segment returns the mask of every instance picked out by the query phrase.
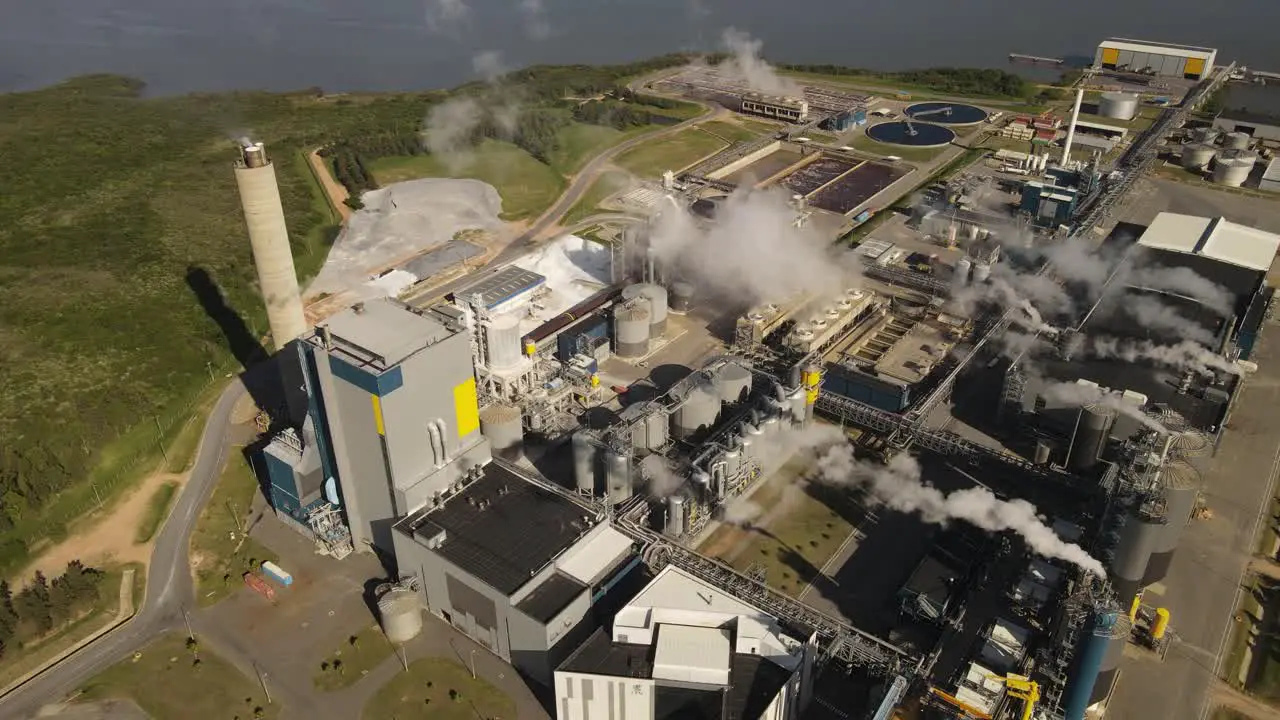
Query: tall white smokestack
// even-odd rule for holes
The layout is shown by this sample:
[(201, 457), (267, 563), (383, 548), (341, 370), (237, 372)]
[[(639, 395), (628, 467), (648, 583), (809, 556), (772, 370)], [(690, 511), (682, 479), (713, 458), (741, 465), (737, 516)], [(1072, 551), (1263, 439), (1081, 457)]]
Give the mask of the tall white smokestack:
[(1070, 153), (1085, 90), (1083, 83), (1078, 89), (1073, 108), (1071, 118), (1063, 148), (1063, 154), (1061, 164), (1063, 168), (1069, 168)]
[(263, 144), (244, 140), (241, 146), (242, 155), (234, 170), (249, 234), (261, 291), (265, 299), (271, 332), (276, 349), (281, 349), (289, 342), (305, 333), (307, 329), (281, 201), (273, 165), (267, 156)]

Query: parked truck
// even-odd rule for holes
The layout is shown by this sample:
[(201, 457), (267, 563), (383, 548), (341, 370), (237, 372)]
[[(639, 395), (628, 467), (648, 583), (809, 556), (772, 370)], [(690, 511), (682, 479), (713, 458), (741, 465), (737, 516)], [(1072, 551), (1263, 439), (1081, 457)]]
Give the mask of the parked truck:
[(290, 574), (271, 561), (265, 561), (261, 564), (261, 568), (264, 575), (281, 585), (287, 587), (293, 583), (293, 578)]
[(251, 572), (246, 572), (243, 577), (244, 581), (246, 585), (266, 598), (273, 601), (275, 597), (274, 589), (255, 573)]

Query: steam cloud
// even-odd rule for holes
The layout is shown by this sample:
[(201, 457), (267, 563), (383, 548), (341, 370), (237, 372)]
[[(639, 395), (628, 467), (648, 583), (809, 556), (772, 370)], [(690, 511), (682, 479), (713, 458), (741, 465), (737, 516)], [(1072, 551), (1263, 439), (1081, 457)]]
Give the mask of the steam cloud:
[(1083, 342), (1082, 349), (1090, 356), (1105, 359), (1119, 359), (1129, 362), (1146, 361), (1182, 370), (1209, 371), (1218, 371), (1240, 376), (1243, 372), (1239, 366), (1191, 341), (1185, 341), (1172, 345), (1159, 345), (1149, 342), (1138, 342), (1108, 337), (1096, 337)]
[(519, 0), (518, 7), (521, 13), (525, 16), (526, 23), (526, 32), (532, 39), (539, 40), (547, 39), (552, 33), (552, 28), (546, 17), (546, 12), (542, 0)]
[(721, 70), (730, 77), (746, 85), (752, 90), (763, 94), (799, 97), (803, 95), (803, 89), (798, 83), (779, 76), (775, 69), (761, 57), (760, 53), (763, 43), (744, 32), (731, 27), (725, 30), (722, 35), (722, 44), (730, 54), (730, 58), (721, 64)]
[(1064, 541), (1040, 519), (1034, 506), (1023, 500), (1002, 501), (986, 489), (978, 487), (946, 493), (922, 483), (919, 463), (907, 454), (898, 454), (884, 467), (857, 460), (847, 442), (830, 447), (818, 460), (821, 481), (836, 485), (853, 485), (864, 489), (879, 502), (895, 511), (917, 514), (924, 522), (942, 525), (951, 520), (961, 520), (989, 532), (1013, 531), (1022, 537), (1030, 550), (1042, 556), (1064, 560), (1098, 576), (1105, 576), (1103, 565), (1078, 545)]
[(1115, 411), (1120, 414), (1133, 418), (1154, 431), (1167, 435), (1170, 431), (1159, 422), (1143, 413), (1138, 405), (1123, 399), (1120, 395), (1107, 392), (1092, 385), (1078, 383), (1050, 382), (1041, 387), (1038, 393), (1046, 402), (1072, 407), (1081, 407), (1089, 405), (1098, 405)]
[(425, 145), (429, 152), (442, 160), (450, 172), (457, 172), (466, 168), (474, 158), (471, 151), (476, 133), (484, 122), (491, 120), (503, 137), (512, 138), (518, 129), (521, 107), (518, 94), (502, 86), (502, 78), (506, 72), (499, 51), (483, 51), (472, 58), (473, 69), (486, 80), (488, 88), (478, 96), (454, 96), (431, 108), (425, 120)]
[(464, 0), (425, 0), (425, 19), (427, 28), (434, 32), (441, 32), (449, 27), (462, 21), (469, 15), (470, 9)]
[(659, 259), (669, 267), (679, 267), (686, 278), (732, 301), (750, 303), (779, 301), (803, 291), (813, 294), (834, 294), (856, 283), (859, 273), (856, 257), (851, 254), (833, 255), (828, 242), (812, 226), (795, 227), (796, 212), (788, 205), (788, 194), (777, 189), (757, 190), (740, 188), (721, 203), (714, 223), (709, 227), (701, 227), (689, 213), (674, 207), (664, 209), (654, 221), (649, 240)]

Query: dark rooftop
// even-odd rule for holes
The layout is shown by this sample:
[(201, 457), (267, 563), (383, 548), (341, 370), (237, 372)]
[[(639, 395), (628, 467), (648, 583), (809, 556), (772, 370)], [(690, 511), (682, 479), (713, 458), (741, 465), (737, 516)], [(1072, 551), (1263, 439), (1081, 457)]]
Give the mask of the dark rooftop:
[(528, 616), (545, 624), (549, 622), (585, 590), (586, 586), (578, 581), (559, 572), (555, 572), (517, 604), (517, 608)]
[(435, 551), (453, 564), (507, 595), (516, 591), (557, 555), (568, 548), (592, 526), (586, 510), (569, 500), (533, 484), (496, 461), (484, 466), (484, 474), (439, 507), (421, 510), (398, 523), (396, 528), (424, 543), (444, 532), (444, 541)]
[(957, 572), (932, 555), (927, 555), (915, 569), (903, 588), (903, 592), (912, 596), (925, 598), (938, 608), (946, 607), (959, 576)]
[(1137, 267), (1186, 268), (1209, 281), (1227, 290), (1235, 299), (1235, 311), (1237, 315), (1243, 315), (1255, 294), (1261, 286), (1266, 273), (1200, 255), (1141, 247), (1133, 260)]
[[(760, 656), (734, 653), (732, 657), (729, 690), (666, 686), (659, 680), (655, 700), (655, 717), (664, 720), (757, 720), (785, 684), (791, 673), (786, 669)], [(653, 648), (647, 645), (613, 643), (607, 631), (598, 630), (558, 669), (567, 672), (619, 677), (652, 678)]]

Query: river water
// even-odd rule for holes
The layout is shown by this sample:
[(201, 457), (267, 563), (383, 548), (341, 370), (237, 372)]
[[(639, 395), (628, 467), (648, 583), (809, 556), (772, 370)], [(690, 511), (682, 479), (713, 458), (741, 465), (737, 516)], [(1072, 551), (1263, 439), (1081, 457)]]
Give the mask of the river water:
[(499, 51), (506, 68), (538, 63), (600, 63), (628, 61), (673, 51), (717, 49), (722, 29), (733, 25), (764, 41), (764, 55), (779, 61), (827, 63), (887, 69), (937, 65), (1005, 67), (1009, 51), (1057, 57), (1090, 55), (1103, 36), (1122, 36), (1219, 47), (1222, 59), (1235, 59), (1260, 69), (1280, 71), (1280, 46), (1274, 42), (1274, 28), (1280, 26), (1280, 2), (1269, 0), (1074, 0), (1068, 3), (981, 0), (0, 0), (0, 92), (40, 87), (80, 73), (115, 72), (143, 78), (154, 95), (229, 89), (296, 89), (319, 86), (329, 91), (419, 89), (451, 86), (476, 76), (473, 58), (486, 51)]

